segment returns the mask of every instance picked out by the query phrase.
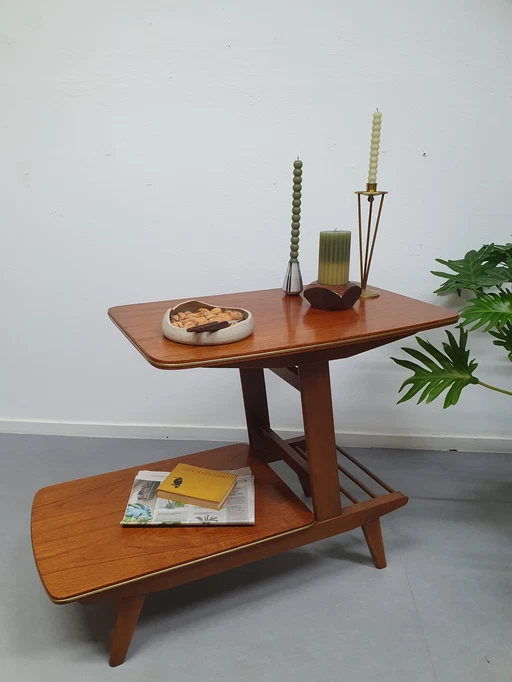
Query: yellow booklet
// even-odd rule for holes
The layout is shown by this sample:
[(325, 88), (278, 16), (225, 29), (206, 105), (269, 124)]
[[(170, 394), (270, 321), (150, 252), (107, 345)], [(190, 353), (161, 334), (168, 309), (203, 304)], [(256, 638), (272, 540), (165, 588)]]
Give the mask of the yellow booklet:
[(158, 487), (155, 496), (163, 498), (216, 510), (220, 510), (236, 483), (237, 474), (226, 473), (221, 471), (207, 469), (187, 464), (179, 463)]

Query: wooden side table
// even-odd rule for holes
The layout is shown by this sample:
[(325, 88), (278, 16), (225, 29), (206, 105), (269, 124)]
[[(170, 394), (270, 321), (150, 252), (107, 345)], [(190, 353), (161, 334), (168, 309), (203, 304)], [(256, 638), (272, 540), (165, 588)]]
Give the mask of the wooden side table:
[[(204, 298), (219, 305), (250, 309), (255, 319), (255, 335), (235, 344), (209, 347), (182, 346), (166, 340), (160, 330), (164, 311), (176, 304), (176, 300), (116, 307), (108, 311), (111, 319), (149, 362), (160, 369), (184, 369), (192, 367), (232, 367), (240, 371), (250, 445), (232, 445), (178, 459), (217, 469), (251, 466), (256, 480), (256, 525), (249, 527), (164, 528), (133, 529), (118, 526), (136, 473), (139, 469), (171, 470), (178, 460), (169, 460), (52, 486), (37, 492), (33, 505), (31, 530), (35, 561), (44, 586), (54, 603), (118, 600), (118, 610), (110, 660), (112, 667), (123, 663), (146, 594), (176, 586), (362, 526), (375, 567), (386, 567), (380, 517), (406, 504), (408, 498), (388, 485), (335, 443), (328, 361), (350, 357), (410, 335), (456, 322), (458, 317), (441, 308), (382, 290), (380, 298), (361, 300), (349, 311), (329, 312), (312, 309), (302, 297), (287, 297), (278, 289)], [(284, 441), (271, 427), (263, 369), (268, 368), (301, 393), (305, 436)], [(305, 494), (312, 497), (313, 515), (267, 464), (278, 459), (284, 460), (297, 474)], [(341, 505), (340, 492), (348, 504)]]

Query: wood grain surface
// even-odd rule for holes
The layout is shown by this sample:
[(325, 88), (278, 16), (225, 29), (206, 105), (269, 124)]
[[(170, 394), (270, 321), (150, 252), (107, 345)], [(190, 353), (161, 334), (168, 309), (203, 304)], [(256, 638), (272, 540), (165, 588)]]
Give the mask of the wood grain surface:
[(382, 516), (393, 512), (407, 504), (408, 498), (399, 491), (381, 497), (345, 507), (341, 516), (314, 523), (296, 531), (274, 536), (260, 543), (253, 543), (245, 546), (236, 551), (215, 555), (203, 561), (184, 565), (173, 570), (154, 574), (138, 582), (122, 583), (112, 589), (86, 596), (79, 601), (84, 604), (145, 594), (171, 588), (253, 562), (342, 533), (350, 531), (367, 524)]
[[(77, 599), (86, 594), (246, 545), (272, 536), (294, 531), (313, 523), (313, 515), (269, 467), (249, 452), (249, 445), (236, 444), (206, 452), (140, 466), (51, 486), (38, 491), (33, 502), (31, 522), (32, 539), (35, 561), (44, 586), (52, 600), (57, 602)], [(180, 461), (215, 469), (230, 469), (250, 466), (255, 476), (256, 486), (256, 524), (252, 526), (212, 527), (124, 527), (120, 525), (136, 473), (142, 469), (169, 471)]]
[[(166, 310), (177, 305), (180, 301), (174, 300), (114, 307), (109, 310), (109, 317), (151, 364), (161, 369), (180, 369), (197, 366), (241, 366), (246, 362), (268, 359), (276, 361), (276, 357), (283, 356), (283, 366), (287, 365), (286, 355), (332, 349), (364, 343), (379, 339), (391, 341), (424, 330), (456, 323), (458, 316), (443, 308), (380, 289), (380, 298), (360, 299), (352, 309), (341, 311), (314, 310), (302, 296), (287, 296), (279, 289), (222, 295), (197, 297), (223, 307), (241, 307), (252, 311), (255, 324), (254, 334), (238, 343), (207, 347), (181, 345), (164, 338), (161, 329), (161, 321)], [(334, 359), (337, 353), (323, 355), (322, 360)]]

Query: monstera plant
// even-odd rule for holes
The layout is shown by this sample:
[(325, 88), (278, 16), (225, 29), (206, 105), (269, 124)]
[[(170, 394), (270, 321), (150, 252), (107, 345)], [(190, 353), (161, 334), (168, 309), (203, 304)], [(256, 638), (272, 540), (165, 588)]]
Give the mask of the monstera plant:
[(415, 337), (420, 349), (405, 347), (401, 349), (415, 360), (391, 358), (399, 365), (411, 371), (412, 375), (403, 382), (398, 392), (408, 389), (399, 402), (406, 402), (419, 394), (418, 404), (422, 402), (430, 403), (444, 393), (444, 408), (455, 405), (465, 387), (471, 384), (512, 396), (512, 391), (485, 383), (475, 375), (478, 365), (475, 359), (470, 359), (470, 351), (467, 347), (469, 332), (480, 330), (489, 334), (493, 339), (494, 345), (502, 347), (512, 363), (512, 243), (502, 245), (488, 244), (477, 250), (469, 251), (461, 260), (448, 260), (436, 259), (448, 272), (432, 271), (433, 274), (446, 280), (434, 293), (443, 294), (455, 293), (459, 295), (464, 291), (469, 291), (472, 295), (463, 305), (461, 310), (458, 337), (446, 330), (447, 341), (437, 346), (420, 337)]

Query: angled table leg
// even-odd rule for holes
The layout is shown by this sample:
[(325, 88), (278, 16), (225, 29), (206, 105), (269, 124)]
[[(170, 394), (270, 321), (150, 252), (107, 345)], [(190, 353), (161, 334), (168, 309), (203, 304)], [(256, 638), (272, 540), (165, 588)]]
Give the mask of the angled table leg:
[(303, 473), (297, 470), (297, 475), (304, 494), (307, 497), (311, 497), (312, 493), (311, 492), (311, 488), (309, 476), (306, 472)]
[(387, 565), (383, 541), (380, 518), (377, 519), (368, 523), (363, 525), (362, 528), (372, 559), (376, 568), (381, 569), (385, 568)]
[(308, 462), (309, 475), (315, 519), (320, 521), (341, 515), (341, 505), (338, 479), (337, 456), (332, 406), (331, 391), (328, 362), (300, 365), (299, 372), (302, 406)]
[(109, 666), (114, 667), (121, 665), (124, 662), (140, 613), (146, 595), (138, 595), (123, 598), (119, 601), (113, 638), (111, 646)]
[[(261, 434), (261, 427), (270, 427), (270, 420), (267, 397), (265, 378), (263, 369), (248, 369), (240, 368), (240, 374), (249, 440), (252, 450), (266, 452), (266, 443)], [(306, 496), (311, 496), (311, 492), (309, 480), (307, 473), (296, 470), (303, 491)]]
[[(302, 365), (299, 369), (301, 396), (304, 421), (307, 457), (315, 517), (319, 520), (329, 519), (342, 514), (339, 492), (338, 471), (333, 415), (328, 363)], [(362, 525), (363, 533), (376, 568), (386, 568), (386, 561), (379, 514), (376, 508), (376, 518)]]
[(265, 449), (265, 442), (260, 433), (260, 427), (270, 426), (270, 421), (264, 373), (264, 369), (248, 369), (240, 368), (240, 375), (246, 418), (249, 441), (251, 448), (256, 451)]

